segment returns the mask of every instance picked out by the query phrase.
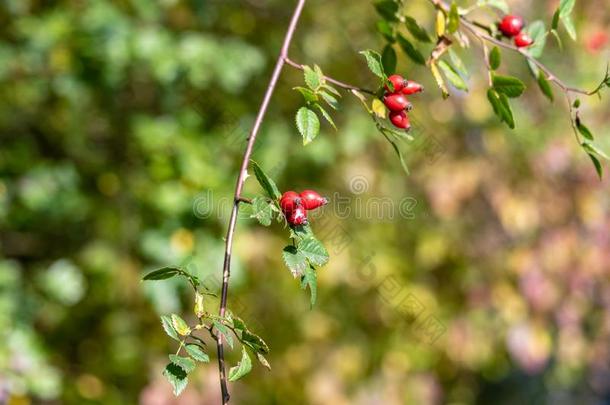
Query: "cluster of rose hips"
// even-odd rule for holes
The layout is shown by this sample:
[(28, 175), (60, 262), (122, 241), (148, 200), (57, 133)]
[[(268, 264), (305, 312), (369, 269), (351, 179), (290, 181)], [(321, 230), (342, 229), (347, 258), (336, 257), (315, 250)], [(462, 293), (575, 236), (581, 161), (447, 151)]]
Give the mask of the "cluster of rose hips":
[(514, 38), (514, 44), (519, 48), (528, 47), (532, 45), (535, 41), (525, 32), (521, 30), (524, 28), (524, 20), (520, 16), (510, 15), (506, 15), (498, 24), (499, 29), (503, 35), (509, 38)]
[(382, 100), (384, 104), (390, 111), (389, 118), (393, 125), (398, 128), (407, 130), (410, 129), (410, 122), (407, 114), (412, 108), (412, 104), (407, 100), (406, 96), (421, 92), (423, 91), (423, 86), (416, 82), (404, 79), (401, 75), (393, 75), (388, 77), (388, 81), (392, 84), (393, 88), (392, 90), (386, 83), (385, 90), (386, 90)]
[(323, 197), (315, 191), (311, 190), (305, 190), (299, 194), (294, 191), (288, 191), (283, 194), (280, 201), (280, 206), (285, 217), (289, 224), (293, 226), (303, 225), (307, 225), (307, 211), (316, 209), (328, 203), (328, 199)]

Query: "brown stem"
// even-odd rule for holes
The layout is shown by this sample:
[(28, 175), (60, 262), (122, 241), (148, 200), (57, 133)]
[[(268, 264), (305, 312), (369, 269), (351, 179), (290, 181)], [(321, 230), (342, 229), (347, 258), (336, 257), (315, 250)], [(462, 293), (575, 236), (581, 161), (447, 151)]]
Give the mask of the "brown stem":
[[(326, 81), (346, 90), (356, 90), (364, 93), (371, 94), (375, 94), (375, 92), (364, 88), (362, 88), (346, 83), (340, 81), (328, 76), (324, 76)], [(292, 60), (288, 57), (285, 58), (285, 63), (295, 68), (300, 70), (304, 70), (304, 65), (298, 63)]]
[[(306, 0), (298, 0), (285, 36), (283, 44), (257, 116), (248, 138), (248, 143), (244, 153), (238, 177), (236, 183), (233, 207), (230, 218), (225, 243), (225, 251), (223, 269), (223, 276), (221, 298), (219, 312), (219, 317), (224, 317), (226, 311), (230, 273), (232, 248), (240, 202), (244, 201), (241, 196), (246, 176), (249, 162), (258, 133), (266, 113), (272, 96), (287, 57), (289, 47)], [(221, 385), (222, 403), (224, 405), (228, 404), (230, 397), (227, 385), (227, 378), (225, 368), (223, 340), (222, 334), (218, 334), (217, 341), (217, 345), (220, 385)]]

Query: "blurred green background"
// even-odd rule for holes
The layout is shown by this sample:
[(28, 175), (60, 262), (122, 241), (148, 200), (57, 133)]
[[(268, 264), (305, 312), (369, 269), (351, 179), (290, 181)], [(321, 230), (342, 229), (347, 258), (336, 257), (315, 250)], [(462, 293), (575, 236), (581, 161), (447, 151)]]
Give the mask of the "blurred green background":
[[(456, 92), (443, 102), (427, 69), (415, 66), (399, 52), (399, 72), (424, 84), (428, 92), (413, 99), (416, 142), (405, 147), (412, 175), (405, 177), (395, 156), (355, 98), (346, 94), (337, 117), (338, 132), (323, 123), (322, 135), (304, 149), (292, 119), (302, 97), (290, 89), (302, 83), (301, 73), (289, 67), (284, 71), (253, 156), (283, 189), (315, 188), (334, 200), (312, 223), (331, 253), (330, 264), (319, 271), (319, 297), (315, 309), (282, 263), (281, 254), (288, 233), (277, 224), (268, 229), (243, 216), (238, 223), (229, 305), (269, 342), (272, 373), (256, 365), (251, 375), (230, 387), (234, 404), (610, 404), (610, 197), (607, 179), (600, 183), (589, 160), (574, 141), (563, 97), (550, 104), (529, 78), (526, 95), (514, 103), (518, 127), (512, 132), (498, 122), (485, 98), (486, 81), (479, 45), (460, 53), (471, 70), (470, 94)], [(192, 295), (182, 281), (141, 284), (144, 272), (194, 256), (191, 268), (215, 291), (219, 285), (224, 235), (239, 161), (295, 2), (280, 0), (56, 0), (2, 0), (0, 14), (0, 404), (210, 404), (219, 402), (215, 348), (210, 344), (211, 364), (200, 367), (182, 397), (175, 399), (161, 372), (175, 347), (160, 327), (159, 314), (192, 312)], [(376, 84), (358, 50), (383, 47), (371, 2), (309, 0), (295, 37), (290, 56), (302, 63), (319, 64), (328, 75), (370, 88)], [(572, 43), (564, 32), (564, 53), (550, 39), (543, 60), (569, 84), (590, 88), (602, 77), (609, 55), (610, 1), (578, 2), (576, 17), (579, 39)], [(606, 99), (584, 99), (582, 117), (609, 151), (610, 109)], [(517, 13), (549, 21), (558, 1), (509, 1)], [(427, 1), (409, 1), (409, 13), (430, 29), (434, 18)], [(501, 71), (527, 78), (527, 67), (521, 58), (506, 53)], [(261, 191), (251, 178), (246, 187), (248, 196)], [(237, 350), (227, 357), (232, 365), (240, 358)]]

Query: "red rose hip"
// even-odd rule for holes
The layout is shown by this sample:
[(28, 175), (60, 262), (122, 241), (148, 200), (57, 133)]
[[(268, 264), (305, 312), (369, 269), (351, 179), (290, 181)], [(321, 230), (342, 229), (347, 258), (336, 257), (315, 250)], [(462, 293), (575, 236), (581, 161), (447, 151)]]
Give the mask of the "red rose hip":
[(328, 200), (320, 195), (320, 194), (313, 190), (306, 190), (300, 193), (301, 200), (303, 205), (306, 210), (312, 210), (320, 207), (328, 203)]
[(301, 198), (297, 192), (293, 191), (286, 191), (282, 196), (280, 202), (280, 207), (284, 213), (288, 213), (292, 211), (301, 205)]
[(409, 95), (422, 92), (424, 91), (424, 87), (420, 84), (414, 81), (408, 80), (410, 81), (407, 81), (403, 89), (402, 88), (402, 93), (406, 95)]
[(395, 74), (388, 77), (388, 81), (392, 83), (394, 90), (393, 88), (393, 92), (386, 83), (385, 87), (386, 91), (396, 93), (400, 92), (404, 87), (406, 83), (406, 80), (400, 75)]
[(405, 111), (402, 111), (398, 112), (391, 112), (389, 116), (390, 120), (394, 126), (398, 128), (407, 130), (410, 129), (410, 123), (409, 118), (406, 112)]
[(524, 25), (524, 21), (520, 16), (510, 15), (506, 15), (501, 21), (498, 26), (499, 30), (507, 37), (513, 37), (520, 33)]
[(384, 97), (383, 101), (385, 105), (390, 111), (397, 112), (405, 110), (410, 104), (407, 99), (403, 94), (389, 94)]
[(514, 42), (515, 44), (518, 48), (522, 48), (531, 46), (534, 42), (534, 40), (526, 33), (525, 32), (521, 32), (514, 38)]
[(289, 224), (294, 226), (303, 225), (307, 224), (307, 213), (304, 207), (299, 206), (292, 211), (286, 215), (287, 221), (288, 219)]

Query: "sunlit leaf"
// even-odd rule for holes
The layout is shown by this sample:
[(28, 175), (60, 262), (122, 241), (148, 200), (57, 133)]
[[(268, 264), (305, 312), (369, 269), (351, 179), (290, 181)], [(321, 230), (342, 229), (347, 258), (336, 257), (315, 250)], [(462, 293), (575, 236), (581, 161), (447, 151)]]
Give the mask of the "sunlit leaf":
[(229, 372), (229, 381), (233, 382), (241, 378), (250, 372), (252, 368), (251, 360), (245, 348), (246, 347), (242, 347), (242, 357), (237, 366), (231, 368)]

